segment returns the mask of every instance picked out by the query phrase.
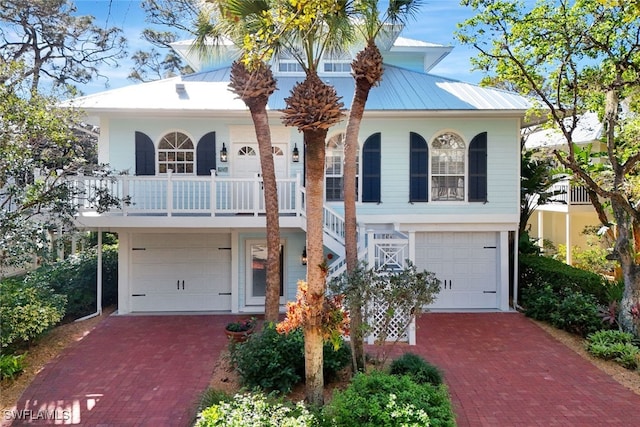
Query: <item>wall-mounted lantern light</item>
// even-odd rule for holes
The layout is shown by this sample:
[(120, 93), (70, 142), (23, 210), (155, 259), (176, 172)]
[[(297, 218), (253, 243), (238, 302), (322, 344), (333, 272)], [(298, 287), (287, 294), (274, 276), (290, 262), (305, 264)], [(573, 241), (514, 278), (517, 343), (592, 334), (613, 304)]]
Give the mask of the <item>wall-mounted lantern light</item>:
[(223, 162), (227, 162), (228, 157), (227, 156), (227, 150), (224, 142), (223, 141), (222, 148), (220, 151), (220, 161)]
[(292, 162), (296, 162), (295, 163), (299, 162), (299, 151), (297, 147), (297, 142), (296, 144), (295, 142), (294, 147), (292, 154)]
[(301, 264), (303, 265), (307, 265), (307, 256), (306, 245), (303, 249), (301, 256)]

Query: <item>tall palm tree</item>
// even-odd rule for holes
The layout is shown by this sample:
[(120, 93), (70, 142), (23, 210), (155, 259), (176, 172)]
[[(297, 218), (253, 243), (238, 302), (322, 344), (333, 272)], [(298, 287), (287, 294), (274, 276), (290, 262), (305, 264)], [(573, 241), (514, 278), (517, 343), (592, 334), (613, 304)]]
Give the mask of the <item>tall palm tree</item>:
[[(277, 323), (279, 314), (281, 273), (280, 268), (280, 250), (279, 209), (277, 187), (268, 114), (266, 107), (270, 96), (276, 89), (276, 82), (270, 67), (266, 62), (255, 56), (249, 56), (247, 51), (244, 51), (244, 57), (232, 63), (229, 87), (245, 104), (249, 109), (254, 126), (259, 150), (264, 192), (267, 245), (267, 254), (265, 300), (265, 321)], [(253, 31), (252, 16), (256, 2), (215, 0), (216, 9), (203, 8), (198, 19), (197, 36), (194, 46), (202, 53), (207, 53), (210, 39), (214, 41), (214, 46), (219, 45), (223, 36), (231, 39), (240, 47), (245, 36)]]
[(281, 2), (283, 22), (306, 22), (291, 31), (291, 38), (286, 40), (288, 49), (305, 71), (305, 80), (295, 85), (286, 101), (287, 106), (283, 113), (283, 123), (288, 126), (296, 126), (304, 135), (306, 173), (305, 177), (307, 232), (307, 280), (309, 304), (311, 308), (310, 319), (304, 324), (306, 400), (314, 404), (322, 404), (324, 384), (323, 375), (323, 341), (321, 325), (324, 299), (326, 288), (326, 268), (323, 250), (323, 220), (325, 153), (325, 145), (328, 129), (343, 119), (343, 105), (334, 88), (321, 80), (316, 70), (323, 55), (338, 51), (346, 41), (353, 40), (345, 2), (321, 1), (311, 7), (299, 9), (291, 8), (288, 2)]
[[(355, 272), (358, 262), (356, 204), (356, 190), (357, 159), (359, 148), (358, 137), (366, 103), (371, 89), (381, 82), (383, 74), (383, 58), (375, 40), (384, 30), (387, 23), (391, 24), (390, 28), (392, 32), (395, 24), (404, 24), (407, 17), (413, 17), (421, 4), (421, 0), (392, 0), (388, 2), (388, 7), (381, 18), (377, 0), (355, 0), (354, 5), (354, 14), (358, 20), (357, 27), (365, 41), (365, 46), (356, 56), (351, 65), (355, 88), (345, 134), (344, 157), (344, 175), (343, 186), (344, 194), (345, 250), (347, 273)], [(349, 306), (350, 318), (351, 346), (355, 371), (362, 371), (364, 367), (364, 341), (362, 325), (362, 307), (357, 303)]]
[[(295, 85), (286, 101), (287, 105), (283, 113), (283, 124), (296, 127), (304, 134), (307, 235), (307, 280), (309, 303), (311, 307), (310, 320), (304, 323), (306, 399), (309, 403), (323, 404), (323, 339), (321, 325), (324, 297), (326, 289), (326, 270), (323, 253), (323, 221), (325, 142), (328, 129), (343, 119), (342, 104), (333, 87), (323, 82), (318, 76), (317, 67), (324, 54), (340, 50), (347, 43), (353, 40), (353, 32), (348, 17), (348, 0), (320, 0), (260, 0), (254, 1), (232, 0), (209, 0), (226, 7), (220, 10), (223, 19), (242, 27), (242, 42), (238, 45), (243, 47), (245, 61), (250, 64), (256, 61), (268, 61), (272, 56), (284, 51), (297, 60), (305, 72), (305, 80)], [(243, 14), (232, 12), (243, 10)]]

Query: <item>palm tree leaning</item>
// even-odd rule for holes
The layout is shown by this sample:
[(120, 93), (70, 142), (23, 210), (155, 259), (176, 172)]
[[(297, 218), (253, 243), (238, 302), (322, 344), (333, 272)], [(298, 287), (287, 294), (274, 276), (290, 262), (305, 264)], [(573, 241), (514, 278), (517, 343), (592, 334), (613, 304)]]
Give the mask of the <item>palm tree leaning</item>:
[[(277, 187), (268, 114), (266, 107), (270, 96), (276, 89), (276, 81), (269, 65), (257, 57), (248, 55), (245, 50), (243, 57), (232, 64), (229, 87), (245, 104), (249, 109), (254, 126), (259, 150), (264, 192), (267, 248), (265, 303), (265, 322), (278, 322), (280, 299), (280, 250), (279, 209)], [(245, 35), (252, 31), (251, 21), (245, 19), (252, 12), (246, 8), (251, 2), (218, 0), (214, 2), (217, 9), (203, 8), (198, 19), (197, 36), (194, 46), (203, 54), (207, 53), (209, 40), (213, 41), (214, 46), (220, 46), (223, 35), (235, 42), (237, 46), (241, 46)]]
[[(371, 89), (381, 82), (383, 74), (383, 58), (375, 40), (384, 30), (385, 24), (390, 23), (392, 32), (396, 23), (404, 24), (407, 17), (414, 16), (421, 4), (421, 0), (391, 0), (382, 19), (378, 7), (378, 0), (359, 0), (354, 3), (354, 15), (358, 21), (357, 27), (365, 41), (365, 46), (356, 56), (351, 65), (355, 88), (345, 134), (344, 159), (344, 208), (345, 230), (345, 250), (347, 273), (351, 274), (356, 270), (358, 263), (356, 199), (356, 190), (357, 159), (359, 148), (358, 137), (367, 99)], [(364, 357), (362, 308), (357, 299), (349, 307), (350, 317), (351, 345), (353, 356), (354, 371), (363, 371), (365, 363)]]

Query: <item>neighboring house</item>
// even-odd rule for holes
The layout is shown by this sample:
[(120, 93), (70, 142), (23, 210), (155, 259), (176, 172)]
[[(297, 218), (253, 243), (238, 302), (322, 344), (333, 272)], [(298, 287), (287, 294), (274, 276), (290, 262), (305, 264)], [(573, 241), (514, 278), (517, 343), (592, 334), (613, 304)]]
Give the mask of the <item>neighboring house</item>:
[[(185, 54), (195, 74), (126, 87), (76, 99), (69, 103), (82, 109), (100, 126), (99, 161), (123, 173), (111, 181), (78, 176), (78, 184), (89, 190), (96, 185), (108, 186), (119, 197), (129, 197), (132, 204), (100, 214), (87, 204), (77, 218), (81, 227), (119, 233), (119, 313), (195, 311), (262, 312), (264, 303), (266, 250), (265, 225), (257, 142), (248, 110), (228, 89), (230, 60), (203, 67), (180, 42), (175, 49)], [(520, 128), (529, 102), (518, 95), (443, 78), (426, 73), (452, 48), (401, 38), (395, 35), (383, 52), (386, 67), (381, 85), (371, 90), (360, 133), (357, 213), (361, 254), (370, 266), (399, 268), (410, 258), (419, 268), (435, 272), (442, 283), (442, 290), (432, 308), (464, 311), (471, 309), (509, 310), (509, 236), (519, 228)], [(270, 99), (273, 150), (278, 179), (282, 249), (282, 302), (295, 299), (297, 282), (305, 277), (304, 143), (298, 129), (282, 126), (279, 113), (294, 83), (305, 77), (296, 62), (283, 56), (272, 64), (280, 88)], [(343, 169), (343, 144), (346, 121), (330, 129), (327, 141), (325, 224), (324, 244), (331, 276), (344, 270), (342, 179)], [(321, 77), (334, 85), (348, 110), (355, 86), (350, 75), (351, 57), (326, 58), (320, 66)]]
[[(553, 185), (550, 190), (562, 192), (550, 203), (538, 206), (528, 223), (530, 237), (538, 240), (541, 247), (545, 241), (551, 242), (556, 248), (561, 244), (567, 246), (565, 262), (571, 265), (573, 260), (570, 248), (576, 247), (584, 249), (588, 246), (587, 242), (588, 236), (583, 233), (586, 227), (599, 227), (601, 224), (584, 187), (575, 183), (569, 177)], [(580, 147), (584, 148), (591, 145), (594, 152), (606, 151), (606, 147), (600, 140), (603, 134), (603, 124), (599, 121), (596, 113), (586, 113), (579, 117), (577, 126), (573, 134), (574, 143)], [(568, 150), (566, 140), (559, 130), (551, 129), (546, 129), (530, 133), (526, 138), (525, 149), (556, 150)]]

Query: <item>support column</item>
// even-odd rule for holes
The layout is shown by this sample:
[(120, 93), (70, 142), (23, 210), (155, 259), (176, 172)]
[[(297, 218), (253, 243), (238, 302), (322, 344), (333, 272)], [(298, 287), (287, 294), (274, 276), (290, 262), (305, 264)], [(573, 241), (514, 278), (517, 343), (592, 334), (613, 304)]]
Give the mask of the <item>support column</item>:
[(538, 236), (538, 245), (542, 250), (544, 247), (544, 215), (543, 211), (539, 210), (538, 210), (537, 214), (538, 224), (537, 236)]
[(565, 231), (566, 253), (566, 264), (572, 265), (572, 258), (571, 249), (572, 245), (571, 236), (571, 217), (568, 211), (565, 215), (565, 225), (566, 229)]
[(97, 242), (98, 247), (97, 254), (97, 311), (100, 316), (102, 313), (102, 308), (103, 270), (103, 259), (102, 242), (103, 242), (102, 235), (102, 230), (98, 227)]

